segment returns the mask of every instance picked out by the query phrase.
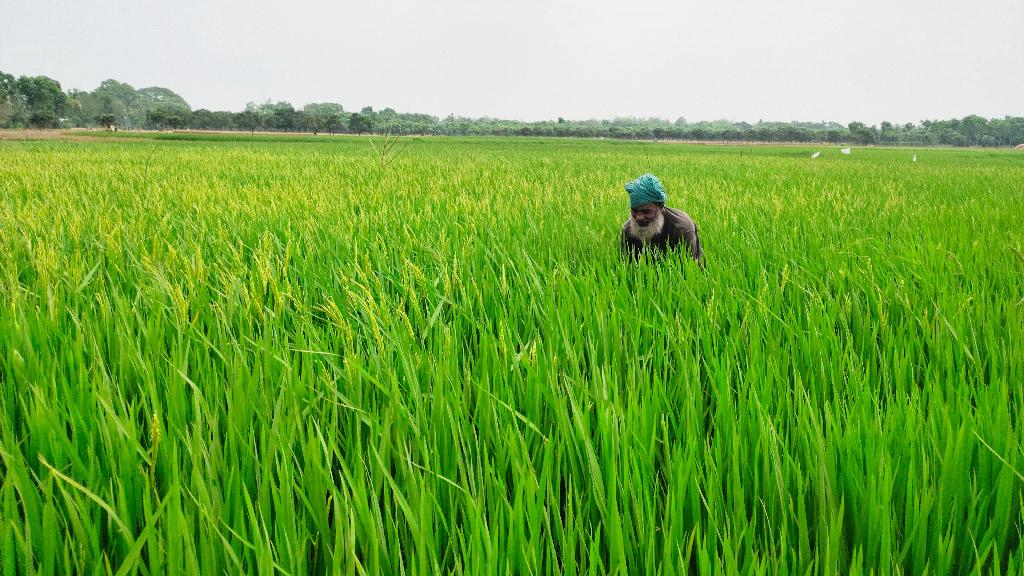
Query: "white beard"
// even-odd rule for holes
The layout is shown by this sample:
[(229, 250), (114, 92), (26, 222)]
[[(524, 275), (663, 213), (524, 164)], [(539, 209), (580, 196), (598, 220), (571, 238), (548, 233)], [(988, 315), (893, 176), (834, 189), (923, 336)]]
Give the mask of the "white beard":
[(659, 210), (654, 219), (651, 223), (644, 227), (640, 226), (633, 218), (629, 220), (627, 230), (630, 236), (639, 240), (645, 244), (649, 242), (662, 231), (664, 224), (664, 217), (663, 212)]

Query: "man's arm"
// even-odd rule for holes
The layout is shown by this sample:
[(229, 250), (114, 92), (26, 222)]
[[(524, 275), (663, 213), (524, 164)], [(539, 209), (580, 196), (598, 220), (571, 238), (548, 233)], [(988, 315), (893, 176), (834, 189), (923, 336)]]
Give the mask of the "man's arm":
[(697, 230), (695, 222), (692, 229), (683, 233), (683, 240), (691, 257), (696, 261), (699, 266), (703, 269), (705, 265), (704, 257)]
[(700, 242), (696, 223), (684, 212), (674, 209), (668, 208), (666, 211), (666, 216), (671, 217), (675, 230), (670, 239), (669, 247), (675, 249), (680, 242), (685, 245), (687, 253), (695, 260), (697, 264), (703, 268), (705, 262), (702, 248)]

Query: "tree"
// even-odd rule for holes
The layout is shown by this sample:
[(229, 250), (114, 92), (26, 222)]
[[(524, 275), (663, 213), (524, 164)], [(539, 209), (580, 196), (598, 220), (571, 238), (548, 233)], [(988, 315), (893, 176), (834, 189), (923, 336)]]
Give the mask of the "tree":
[(106, 112), (100, 110), (98, 103), (96, 99), (91, 92), (76, 90), (68, 91), (69, 104), (70, 110), (67, 115), (68, 120), (73, 126), (80, 127), (93, 127), (98, 125), (99, 117)]
[(296, 126), (295, 109), (290, 103), (282, 101), (272, 106), (271, 112), (269, 120), (272, 128), (279, 130), (286, 131), (294, 130)]
[(326, 103), (311, 103), (304, 106), (302, 110), (312, 115), (317, 115), (340, 114), (344, 112), (342, 104), (325, 102)]
[(896, 127), (891, 123), (887, 121), (883, 121), (880, 126), (880, 139), (882, 144), (895, 144), (897, 141), (897, 135), (898, 135)]
[(312, 116), (301, 110), (293, 111), (293, 124), (296, 129), (301, 132), (312, 132), (315, 134), (319, 132), (319, 127)]
[[(304, 106), (302, 111), (309, 116), (309, 124), (315, 134), (321, 131), (329, 131), (327, 124), (329, 118), (333, 116), (339, 117), (344, 113), (344, 109), (341, 104), (325, 102), (326, 103), (311, 103)], [(341, 130), (339, 125), (335, 130)]]
[(11, 126), (18, 126), (27, 120), (27, 115), (23, 100), (17, 86), (17, 82), (14, 76), (0, 72), (0, 127)]
[(322, 127), (323, 130), (327, 131), (332, 135), (342, 130), (343, 126), (340, 114), (331, 114), (325, 117)]
[(33, 111), (30, 117), (30, 126), (38, 128), (54, 128), (58, 126), (57, 118), (53, 111), (49, 109), (42, 109), (34, 112)]
[(863, 122), (851, 122), (848, 126), (851, 139), (856, 143), (864, 145), (873, 144), (877, 142), (877, 129), (874, 127), (867, 127)]
[(431, 133), (437, 128), (438, 120), (436, 117), (425, 114), (399, 114), (400, 130), (403, 133), (407, 133), (424, 134)]
[(984, 137), (988, 135), (989, 124), (987, 119), (976, 115), (971, 115), (962, 119), (960, 123), (961, 130), (960, 131), (969, 145), (977, 145), (982, 143)]
[(30, 77), (21, 75), (15, 83), (16, 88), (27, 108), (30, 125), (38, 127), (56, 127), (67, 107), (68, 99), (58, 82), (45, 76)]
[(150, 110), (146, 112), (146, 124), (148, 128), (163, 129), (175, 129), (184, 128), (189, 122), (191, 118), (191, 113), (175, 105), (166, 105)]
[(397, 131), (399, 127), (397, 120), (398, 115), (396, 111), (389, 107), (378, 112), (374, 115), (366, 115), (371, 121), (371, 125), (376, 127), (381, 131)]
[(102, 81), (99, 87), (91, 93), (92, 102), (83, 102), (83, 113), (93, 117), (103, 113), (111, 113), (116, 116), (116, 125), (130, 129), (142, 126), (145, 120), (146, 109), (140, 105), (137, 91), (130, 85), (111, 79)]
[(223, 130), (233, 130), (238, 128), (234, 123), (235, 114), (228, 111), (213, 111), (213, 118), (211, 128)]
[(1024, 143), (1024, 117), (987, 118), (971, 115), (960, 119), (926, 120), (919, 124), (882, 122), (879, 128), (855, 121), (846, 126), (828, 121), (802, 122), (736, 122), (724, 119), (690, 123), (683, 116), (676, 119), (623, 117), (612, 120), (573, 121), (562, 117), (548, 121), (528, 122), (488, 118), (447, 117), (442, 120), (426, 114), (400, 113), (389, 107), (376, 111), (367, 105), (357, 114), (346, 113), (342, 104), (328, 102), (307, 104), (299, 111), (287, 102), (248, 103), (244, 112), (198, 110), (194, 112), (183, 98), (166, 87), (136, 88), (109, 78), (91, 92), (72, 90), (62, 93), (59, 82), (43, 76), (19, 78), (0, 72), (0, 127), (53, 126), (63, 125), (173, 128), (189, 126), (201, 129), (255, 130), (260, 129), (313, 131), (398, 134), (599, 137), (634, 139), (638, 138), (783, 142), (816, 142), (871, 144), (912, 144), (966, 146), (1013, 146)]
[(190, 126), (193, 129), (206, 130), (216, 128), (217, 121), (214, 112), (206, 109), (199, 109), (191, 113)]
[(360, 134), (371, 131), (373, 127), (371, 120), (366, 116), (361, 113), (356, 113), (351, 116), (349, 120), (349, 130), (358, 134)]
[(147, 110), (163, 107), (171, 106), (191, 111), (189, 104), (180, 96), (167, 88), (157, 87), (140, 88), (136, 94), (137, 100), (142, 107)]
[(255, 129), (260, 126), (260, 118), (258, 113), (253, 109), (246, 109), (246, 110), (235, 115), (234, 120), (236, 125), (240, 128), (254, 133)]

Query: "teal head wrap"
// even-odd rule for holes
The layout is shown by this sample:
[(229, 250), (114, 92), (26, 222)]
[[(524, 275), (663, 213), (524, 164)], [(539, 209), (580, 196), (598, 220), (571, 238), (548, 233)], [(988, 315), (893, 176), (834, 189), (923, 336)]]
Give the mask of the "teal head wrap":
[(629, 195), (630, 199), (631, 209), (648, 203), (665, 203), (667, 196), (665, 191), (661, 183), (658, 178), (648, 173), (641, 176), (635, 180), (626, 184), (625, 188)]

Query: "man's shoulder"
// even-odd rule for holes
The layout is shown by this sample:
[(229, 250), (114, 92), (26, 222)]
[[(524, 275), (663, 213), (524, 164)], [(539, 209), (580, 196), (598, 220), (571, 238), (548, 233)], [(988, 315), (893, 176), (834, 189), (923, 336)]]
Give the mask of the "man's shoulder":
[(673, 208), (665, 207), (663, 214), (666, 222), (681, 233), (686, 233), (696, 231), (696, 224), (686, 212)]

